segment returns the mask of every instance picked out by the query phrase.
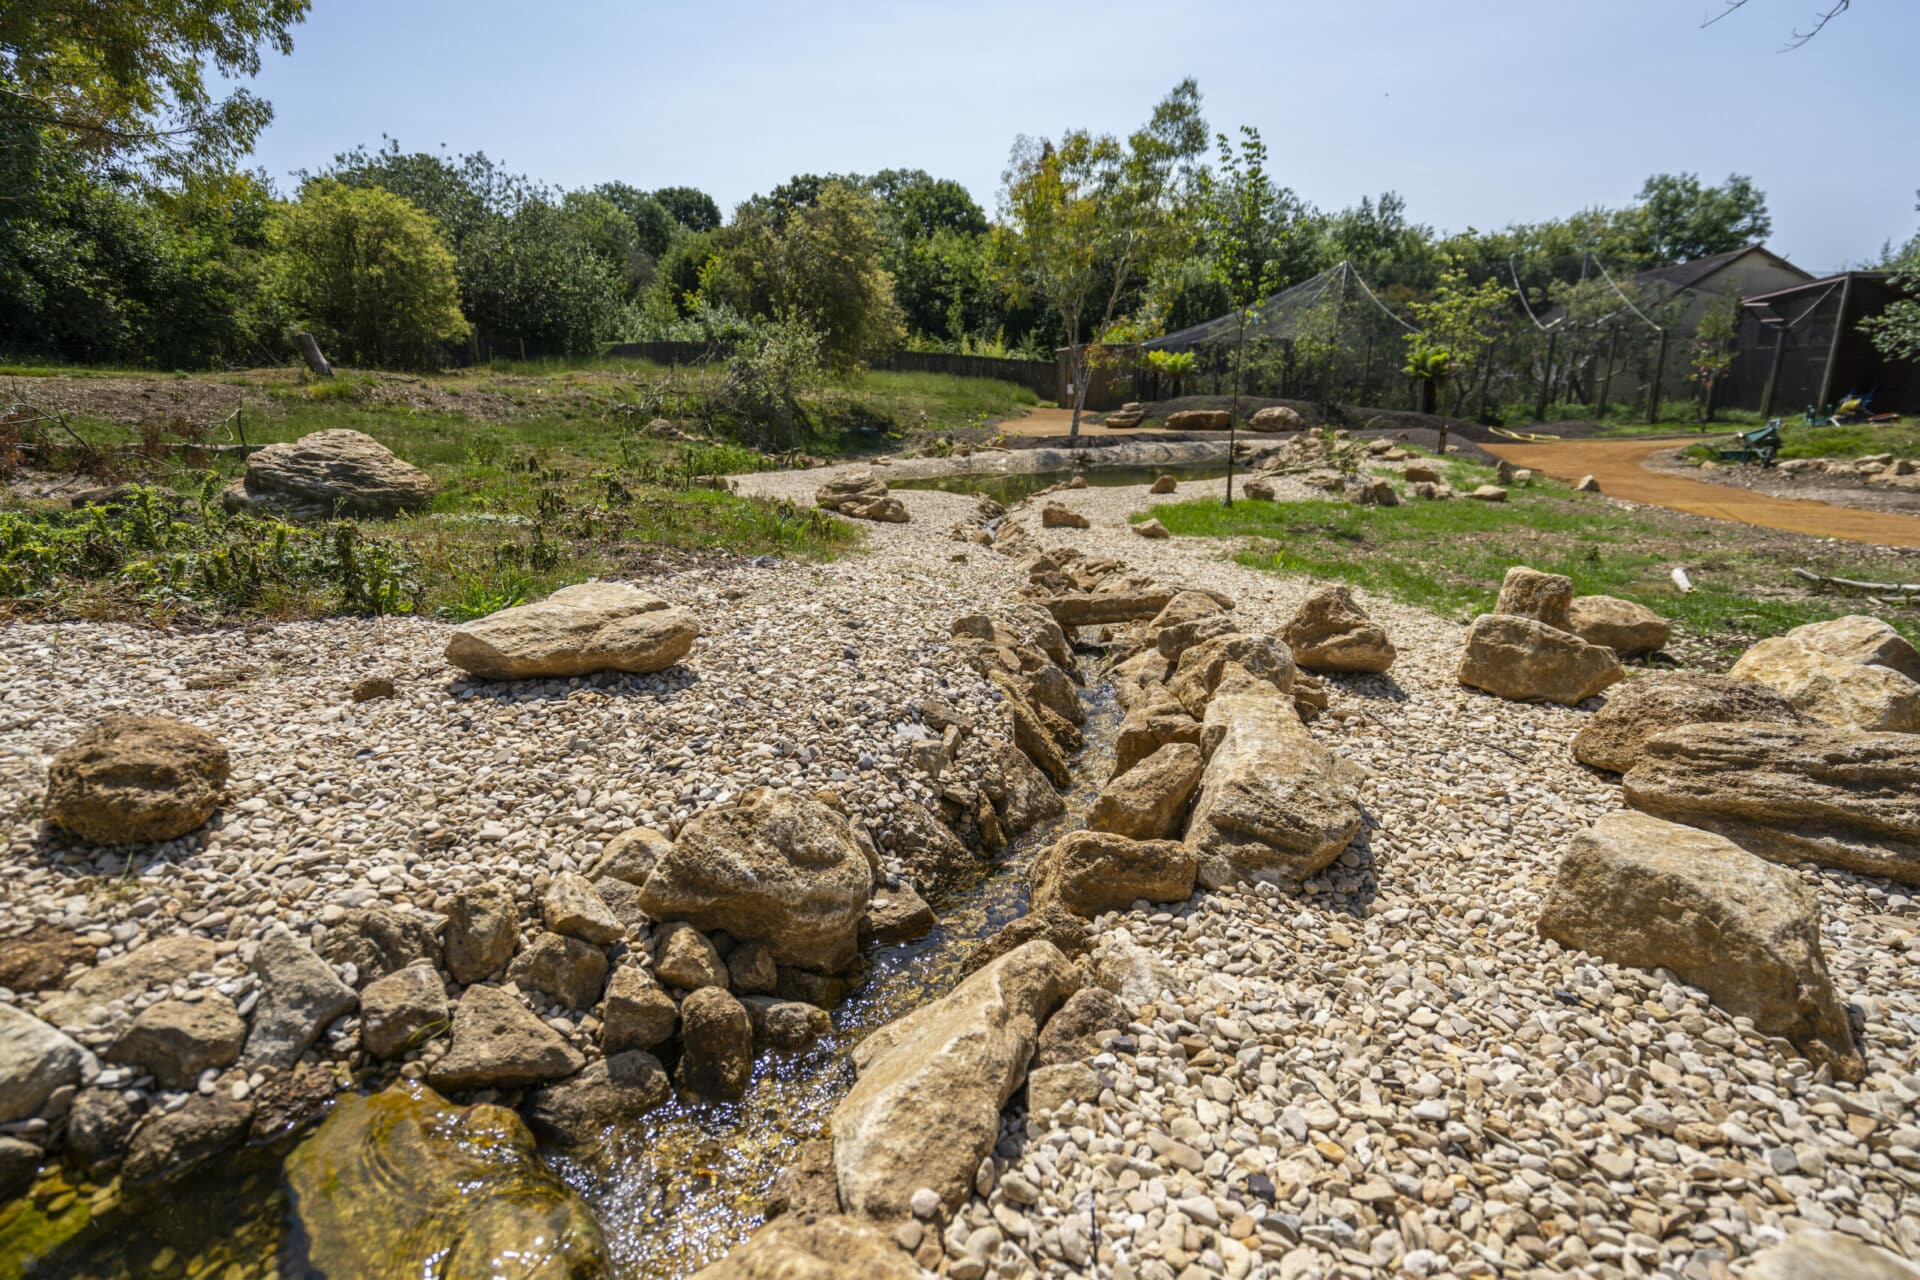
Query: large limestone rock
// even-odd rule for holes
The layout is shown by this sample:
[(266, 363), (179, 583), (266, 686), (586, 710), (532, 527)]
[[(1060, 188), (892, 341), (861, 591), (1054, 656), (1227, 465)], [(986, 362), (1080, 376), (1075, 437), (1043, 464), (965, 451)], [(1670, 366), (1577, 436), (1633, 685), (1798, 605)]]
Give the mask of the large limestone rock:
[(1198, 862), (1192, 849), (1176, 840), (1136, 839), (1095, 829), (1071, 832), (1035, 857), (1030, 869), (1032, 905), (1038, 910), (1055, 903), (1090, 919), (1104, 912), (1127, 908), (1137, 899), (1159, 902), (1184, 901), (1193, 891)]
[(1290, 883), (1304, 879), (1331, 863), (1361, 829), (1357, 772), (1313, 742), (1290, 702), (1256, 682), (1238, 681), (1217, 691), (1203, 721), (1203, 748), (1209, 760), (1188, 824), (1186, 840), (1199, 854), (1198, 884), (1213, 889), (1248, 880)]
[(779, 965), (823, 972), (841, 972), (854, 962), (859, 925), (872, 891), (872, 871), (845, 818), (816, 801), (764, 793), (736, 806), (706, 811), (688, 823), (646, 881), (640, 902), (654, 919), (685, 921), (704, 931), (724, 930), (736, 939), (766, 942)]
[(1279, 633), (1282, 641), (1288, 646), (1296, 663), (1307, 670), (1326, 673), (1375, 673), (1387, 671), (1397, 655), (1383, 628), (1372, 621), (1345, 586), (1330, 585), (1315, 588)]
[(1512, 700), (1552, 702), (1570, 706), (1593, 696), (1625, 677), (1619, 661), (1611, 650), (1587, 643), (1576, 636), (1529, 617), (1500, 613), (1480, 616), (1471, 625), (1458, 674), (1459, 682)]
[(1112, 776), (1117, 778), (1168, 744), (1187, 743), (1197, 746), (1201, 740), (1202, 724), (1182, 704), (1162, 689), (1137, 701), (1129, 708), (1117, 734)]
[(11, 1004), (0, 1004), (0, 1124), (36, 1117), (56, 1090), (77, 1085), (89, 1056), (86, 1050), (59, 1030)]
[(47, 818), (84, 840), (100, 844), (121, 845), (172, 840), (202, 826), (219, 806), (230, 771), (229, 751), (216, 737), (194, 726), (161, 716), (115, 716), (97, 723), (56, 755), (50, 768), (45, 810)]
[(575, 1010), (588, 1009), (600, 998), (608, 970), (607, 955), (601, 947), (556, 933), (543, 933), (515, 957), (508, 969), (508, 978), (524, 990)]
[(451, 1047), (429, 1070), (429, 1081), (438, 1089), (456, 1090), (524, 1087), (572, 1076), (584, 1066), (584, 1056), (523, 1004), (511, 989), (478, 984), (465, 990), (453, 1014)]
[(857, 472), (830, 480), (816, 492), (816, 503), (819, 507), (855, 518), (878, 522), (906, 523), (911, 517), (901, 499), (890, 495), (886, 484), (870, 472)]
[(858, 1078), (833, 1115), (834, 1165), (841, 1201), (849, 1213), (885, 1222), (908, 1219), (915, 1191), (931, 1188), (946, 1212), (956, 1211), (970, 1196), (976, 1171), (998, 1139), (1001, 1108), (1024, 1081), (1043, 1023), (1078, 986), (1073, 966), (1052, 943), (1033, 940), (976, 971), (948, 995), (878, 1029), (853, 1050)]
[(554, 877), (542, 902), (543, 918), (548, 930), (595, 944), (608, 945), (625, 937), (625, 928), (589, 881), (577, 873), (564, 871)]
[(488, 679), (527, 679), (579, 676), (601, 671), (648, 673), (663, 670), (688, 655), (700, 629), (692, 612), (622, 582), (592, 582), (563, 588), (541, 601), (502, 610), (459, 627), (448, 640), (445, 655), (450, 663), (469, 674)]
[(1646, 812), (1724, 835), (1748, 850), (1779, 862), (1804, 860), (1920, 885), (1920, 735), (1861, 733), (1825, 725), (1693, 724), (1653, 736), (1623, 780), (1627, 803)]
[(1174, 412), (1167, 415), (1164, 421), (1165, 428), (1172, 431), (1217, 430), (1227, 430), (1231, 424), (1231, 414), (1226, 410), (1193, 409)]
[(181, 1178), (237, 1145), (248, 1136), (256, 1105), (252, 1100), (238, 1101), (221, 1092), (211, 1096), (192, 1094), (185, 1105), (173, 1110), (150, 1109), (131, 1140), (122, 1169), (122, 1183), (164, 1182)]
[(1150, 588), (1065, 594), (1044, 599), (1040, 603), (1061, 627), (1093, 626), (1153, 619), (1164, 610), (1176, 594), (1165, 588)]
[(1562, 631), (1571, 631), (1572, 580), (1564, 575), (1543, 573), (1524, 566), (1512, 566), (1505, 574), (1494, 612), (1530, 618)]
[(1821, 949), (1817, 901), (1794, 873), (1761, 860), (1723, 837), (1637, 813), (1615, 813), (1576, 836), (1545, 901), (1538, 925), (1541, 935), (1619, 964), (1645, 969), (1664, 967), (1704, 991), (1729, 1014), (1751, 1018), (1760, 1031), (1789, 1038), (1815, 1063), (1830, 1065), (1838, 1079), (1859, 1081), (1864, 1071), (1845, 1008), (1830, 979)]
[(770, 1222), (719, 1261), (694, 1274), (693, 1280), (916, 1280), (924, 1274), (889, 1232), (865, 1222), (836, 1214), (789, 1214)]
[(1866, 615), (1850, 615), (1828, 621), (1804, 625), (1787, 634), (1802, 644), (1831, 656), (1859, 665), (1885, 667), (1920, 682), (1920, 652), (1888, 623)]
[(1836, 656), (1832, 649), (1851, 654), (1860, 649), (1840, 642), (1845, 632), (1805, 634), (1809, 628), (1800, 628), (1781, 636), (1762, 640), (1747, 651), (1728, 672), (1732, 677), (1752, 680), (1779, 690), (1807, 715), (1831, 724), (1879, 732), (1920, 733), (1920, 683), (1891, 667), (1862, 662), (1851, 656)]
[(1202, 776), (1205, 764), (1198, 745), (1175, 742), (1163, 746), (1108, 782), (1096, 799), (1088, 816), (1088, 825), (1093, 831), (1109, 832), (1137, 840), (1152, 840), (1179, 836), (1188, 804)]
[(1743, 1280), (1920, 1280), (1920, 1268), (1885, 1250), (1834, 1232), (1810, 1229), (1755, 1254)]
[(1570, 605), (1570, 631), (1589, 643), (1613, 649), (1619, 657), (1632, 657), (1657, 652), (1664, 648), (1671, 638), (1671, 624), (1654, 611), (1640, 604), (1605, 595), (1575, 596)]
[(430, 1033), (447, 1022), (449, 1006), (444, 983), (432, 962), (422, 960), (382, 978), (366, 987), (361, 994), (361, 1046), (370, 1054), (379, 1059), (395, 1058), (422, 1044)]
[(1232, 633), (1206, 640), (1183, 653), (1166, 690), (1194, 717), (1203, 717), (1215, 690), (1232, 674), (1239, 674), (1270, 685), (1279, 694), (1291, 693), (1296, 673), (1293, 657), (1285, 645), (1269, 637)]
[(1590, 718), (1573, 739), (1573, 753), (1583, 764), (1625, 774), (1636, 762), (1646, 741), (1659, 733), (1688, 724), (1703, 723), (1765, 722), (1790, 725), (1805, 723), (1808, 719), (1782, 694), (1765, 685), (1718, 675), (1687, 673), (1660, 673), (1639, 677), (1611, 690), (1603, 707)]
[(405, 1080), (373, 1095), (344, 1095), (318, 1130), (287, 1157), (285, 1170), (295, 1222), (293, 1272), (301, 1275), (494, 1277), (500, 1280), (553, 1280), (611, 1274), (600, 1229), (584, 1202), (540, 1162), (532, 1135), (512, 1111), (494, 1104), (457, 1108), (428, 1088)]
[(737, 999), (721, 987), (704, 987), (690, 994), (681, 1005), (681, 1054), (675, 1075), (681, 1091), (709, 1101), (737, 1100), (744, 1095), (752, 1077), (753, 1035), (750, 1017)]
[(431, 502), (438, 486), (426, 472), (403, 461), (370, 436), (348, 429), (331, 429), (309, 434), (294, 442), (271, 444), (249, 456), (244, 477), (226, 490), (222, 501), (229, 511), (248, 510), (295, 519), (328, 519), (340, 516), (389, 517), (426, 508)]
[(989, 678), (1001, 692), (1012, 724), (1014, 744), (1056, 787), (1065, 788), (1072, 784), (1072, 770), (1067, 758), (1067, 749), (1060, 740), (1059, 730), (1067, 724), (1054, 716), (1050, 721), (1029, 698), (1024, 690), (1008, 677), (996, 673)]
[(1064, 801), (1047, 776), (1015, 742), (1001, 740), (989, 744), (982, 779), (982, 788), (1008, 835), (1017, 835), (1065, 812)]
[(194, 1001), (162, 1000), (144, 1009), (113, 1043), (106, 1056), (113, 1062), (131, 1065), (154, 1076), (162, 1087), (173, 1090), (193, 1089), (200, 1074), (209, 1068), (224, 1067), (237, 1060), (248, 1030), (231, 1001), (216, 992)]
[(1260, 432), (1296, 432), (1303, 429), (1305, 423), (1297, 412), (1285, 406), (1270, 406), (1256, 411), (1247, 421), (1246, 425), (1249, 430)]

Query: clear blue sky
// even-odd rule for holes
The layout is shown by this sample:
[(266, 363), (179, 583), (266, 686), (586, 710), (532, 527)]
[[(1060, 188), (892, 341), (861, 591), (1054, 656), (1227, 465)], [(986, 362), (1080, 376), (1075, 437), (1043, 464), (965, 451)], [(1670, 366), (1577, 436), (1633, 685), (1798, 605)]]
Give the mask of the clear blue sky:
[(1248, 3), (969, 3), (622, 3), (617, 0), (555, 0), (533, 5), (488, 0), (316, 0), (290, 58), (272, 58), (256, 85), (278, 110), (257, 157), (276, 181), (386, 132), (410, 149), (483, 150), (510, 168), (567, 188), (617, 178), (645, 188), (684, 183), (707, 189), (725, 208), (796, 173), (916, 167), (963, 182), (990, 212), (1012, 138), (1081, 126), (1124, 133), (1183, 75), (1197, 76), (1212, 127), (1259, 126), (1283, 180), (1312, 203), (1334, 209), (1390, 187), (1405, 195), (1412, 217), (1448, 230), (1544, 218), (1594, 204), (1623, 205), (1652, 171), (1747, 172), (1768, 193), (1776, 249), (1813, 271), (1847, 266), (1913, 234), (1920, 173), (1920, 101), (1909, 68), (1920, 43), (1920, 0), (1861, 0), (1806, 48), (1783, 54), (1784, 39), (1826, 0), (1751, 0), (1744, 11), (1701, 30), (1721, 0), (1255, 0)]

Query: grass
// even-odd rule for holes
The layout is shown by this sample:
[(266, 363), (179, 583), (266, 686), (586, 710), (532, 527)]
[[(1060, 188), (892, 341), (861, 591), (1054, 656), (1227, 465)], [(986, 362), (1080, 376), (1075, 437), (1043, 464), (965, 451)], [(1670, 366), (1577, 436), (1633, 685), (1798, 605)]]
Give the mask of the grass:
[[(1777, 458), (1784, 460), (1807, 458), (1844, 459), (1891, 453), (1897, 457), (1920, 458), (1920, 424), (1891, 423), (1880, 425), (1863, 424), (1819, 427), (1785, 425), (1781, 428), (1782, 446)], [(1684, 456), (1705, 461), (1718, 460), (1718, 449), (1730, 443), (1730, 434), (1709, 442), (1693, 446), (1684, 451)]]
[[(1610, 594), (1651, 607), (1715, 649), (1729, 651), (1801, 624), (1858, 611), (1851, 601), (1804, 593), (1786, 571), (1792, 563), (1837, 575), (1873, 580), (1886, 577), (1886, 562), (1868, 551), (1822, 546), (1783, 560), (1776, 534), (1716, 524), (1714, 538), (1703, 539), (1696, 519), (1651, 509), (1623, 510), (1549, 482), (1537, 481), (1511, 492), (1509, 503), (1407, 501), (1393, 508), (1359, 507), (1336, 501), (1238, 502), (1229, 510), (1212, 501), (1158, 505), (1152, 512), (1175, 535), (1246, 539), (1234, 559), (1250, 567), (1341, 581), (1461, 620), (1491, 609), (1506, 569), (1519, 563), (1572, 578), (1577, 594)], [(1449, 481), (1460, 492), (1491, 479), (1489, 468), (1449, 461)], [(1682, 595), (1667, 576), (1674, 566), (1684, 564), (1697, 589)], [(1914, 616), (1889, 614), (1889, 620), (1911, 638), (1920, 638)]]

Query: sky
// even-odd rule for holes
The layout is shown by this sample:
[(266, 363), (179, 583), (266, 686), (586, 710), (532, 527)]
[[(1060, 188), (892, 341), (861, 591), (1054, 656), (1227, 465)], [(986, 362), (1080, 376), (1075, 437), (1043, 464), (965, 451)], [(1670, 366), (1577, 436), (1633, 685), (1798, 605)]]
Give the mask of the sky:
[(1749, 174), (1768, 195), (1775, 251), (1818, 273), (1876, 260), (1884, 241), (1904, 242), (1920, 224), (1920, 97), (1901, 68), (1920, 45), (1920, 0), (1861, 0), (1797, 52), (1783, 46), (1829, 0), (1759, 0), (1703, 29), (1724, 0), (1188, 0), (1184, 3), (914, 2), (629, 4), (616, 0), (551, 0), (543, 6), (480, 0), (315, 0), (290, 57), (271, 56), (253, 87), (276, 106), (255, 158), (277, 181), (388, 134), (409, 150), (483, 151), (510, 169), (566, 189), (616, 179), (641, 187), (696, 185), (727, 209), (797, 173), (917, 168), (962, 182), (991, 213), (1012, 140), (1079, 127), (1125, 134), (1146, 119), (1156, 101), (1185, 75), (1197, 77), (1212, 128), (1259, 127), (1278, 177), (1312, 204), (1335, 209), (1390, 188), (1405, 196), (1410, 217), (1448, 232), (1561, 216), (1583, 207), (1627, 205), (1650, 173)]

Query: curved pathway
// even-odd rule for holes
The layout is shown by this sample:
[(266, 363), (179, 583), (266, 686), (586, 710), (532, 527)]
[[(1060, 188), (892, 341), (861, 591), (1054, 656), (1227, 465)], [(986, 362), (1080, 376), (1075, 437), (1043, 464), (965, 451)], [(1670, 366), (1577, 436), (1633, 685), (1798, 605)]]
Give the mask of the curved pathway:
[(1649, 470), (1643, 464), (1649, 456), (1682, 442), (1673, 439), (1577, 440), (1546, 444), (1487, 444), (1488, 451), (1518, 467), (1527, 467), (1554, 478), (1572, 481), (1591, 474), (1608, 496), (1704, 516), (1799, 533), (1889, 546), (1920, 547), (1920, 517), (1839, 507), (1820, 502), (1772, 496), (1734, 487), (1710, 484)]

